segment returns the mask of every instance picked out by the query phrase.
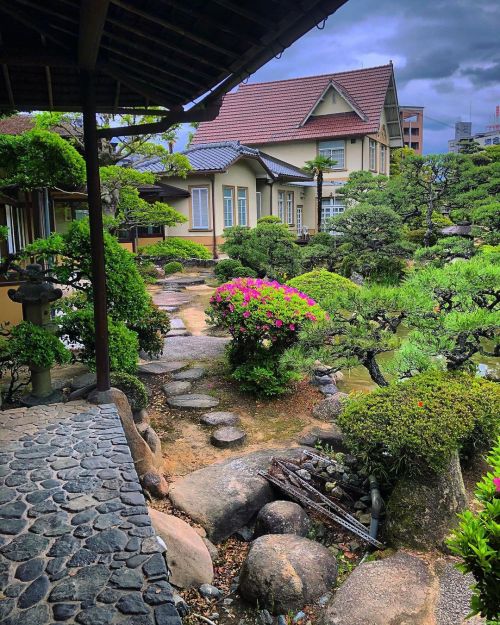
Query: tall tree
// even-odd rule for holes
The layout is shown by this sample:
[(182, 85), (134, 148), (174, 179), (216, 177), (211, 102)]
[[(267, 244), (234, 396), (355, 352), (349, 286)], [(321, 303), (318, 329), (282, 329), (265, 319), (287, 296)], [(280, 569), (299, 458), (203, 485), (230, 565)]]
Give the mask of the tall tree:
[(323, 186), (324, 172), (330, 170), (336, 165), (336, 161), (329, 157), (318, 155), (314, 159), (306, 161), (304, 168), (305, 171), (309, 173), (315, 178), (317, 189), (317, 231), (319, 232), (321, 228), (322, 208), (322, 190)]

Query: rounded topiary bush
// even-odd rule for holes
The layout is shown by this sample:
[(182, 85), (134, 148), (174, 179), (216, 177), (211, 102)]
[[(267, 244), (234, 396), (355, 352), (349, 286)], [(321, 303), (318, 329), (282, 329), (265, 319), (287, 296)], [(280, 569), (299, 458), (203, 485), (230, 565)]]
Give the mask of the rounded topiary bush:
[(148, 403), (148, 398), (145, 385), (136, 376), (120, 371), (115, 371), (110, 373), (110, 378), (112, 387), (118, 388), (126, 395), (131, 407), (132, 411), (137, 411), (147, 407)]
[(183, 239), (175, 237), (169, 237), (162, 241), (149, 245), (140, 248), (139, 253), (144, 256), (148, 257), (170, 259), (209, 259), (212, 257), (210, 252), (204, 245), (188, 239)]
[(137, 268), (140, 275), (147, 284), (154, 283), (158, 277), (158, 272), (156, 267), (153, 262), (149, 261), (145, 261), (137, 263)]
[(171, 261), (164, 265), (164, 271), (166, 275), (170, 275), (178, 272), (182, 272), (183, 270), (183, 264), (178, 261)]
[(350, 280), (336, 273), (330, 272), (325, 269), (321, 269), (308, 272), (289, 280), (287, 284), (299, 290), (314, 299), (321, 304), (331, 298), (337, 291), (348, 292), (356, 291), (359, 287)]
[(247, 277), (256, 277), (257, 275), (253, 269), (243, 266), (239, 260), (231, 259), (223, 259), (217, 263), (214, 269), (215, 276), (216, 276), (220, 283), (226, 282), (234, 278)]
[(495, 383), (463, 373), (449, 373), (432, 371), (421, 374), (403, 382), (396, 382), (365, 395), (358, 395), (348, 401), (337, 420), (345, 436), (346, 443), (354, 454), (363, 459), (368, 468), (381, 476), (392, 477), (442, 472), (448, 466), (454, 454), (465, 447), (488, 445), (499, 430), (498, 415), (500, 411), (500, 387)]

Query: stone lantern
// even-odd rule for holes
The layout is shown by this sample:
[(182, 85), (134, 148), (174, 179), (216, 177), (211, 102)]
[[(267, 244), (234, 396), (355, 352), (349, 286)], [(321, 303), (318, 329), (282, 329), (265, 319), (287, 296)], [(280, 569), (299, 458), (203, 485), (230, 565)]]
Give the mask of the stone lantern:
[[(51, 323), (50, 309), (51, 303), (61, 298), (63, 294), (61, 289), (56, 288), (50, 283), (43, 280), (43, 267), (38, 264), (31, 264), (26, 267), (24, 273), (27, 279), (18, 289), (10, 289), (7, 294), (12, 301), (22, 304), (24, 320), (46, 329), (50, 329)], [(54, 392), (51, 381), (50, 368), (41, 368), (30, 364), (32, 390), (31, 395), (26, 396), (21, 400), (27, 405), (34, 405), (56, 401), (60, 395)]]

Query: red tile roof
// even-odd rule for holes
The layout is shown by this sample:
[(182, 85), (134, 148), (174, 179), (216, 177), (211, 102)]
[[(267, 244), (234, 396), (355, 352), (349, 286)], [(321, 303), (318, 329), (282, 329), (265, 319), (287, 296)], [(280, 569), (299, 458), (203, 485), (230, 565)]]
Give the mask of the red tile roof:
[[(214, 121), (201, 123), (194, 138), (194, 143), (205, 143), (224, 140), (237, 140), (250, 145), (288, 141), (338, 137), (375, 133), (379, 130), (380, 120), (393, 69), (390, 64), (382, 66), (339, 73), (262, 83), (240, 85), (237, 91), (226, 95), (218, 117)], [(353, 112), (311, 117), (301, 126), (304, 120), (331, 81), (337, 83), (356, 104), (366, 117), (366, 122)]]
[(15, 135), (21, 134), (29, 130), (32, 130), (34, 126), (34, 118), (30, 115), (17, 114), (0, 120), (0, 134)]

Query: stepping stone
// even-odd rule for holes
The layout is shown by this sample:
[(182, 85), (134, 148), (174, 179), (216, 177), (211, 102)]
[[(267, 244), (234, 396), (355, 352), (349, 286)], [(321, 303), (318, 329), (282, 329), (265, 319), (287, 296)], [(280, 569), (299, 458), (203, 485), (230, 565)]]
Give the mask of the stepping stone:
[(215, 412), (207, 413), (203, 414), (201, 418), (201, 424), (208, 426), (233, 426), (239, 424), (239, 418), (236, 414), (232, 412), (219, 411)]
[(195, 394), (185, 394), (167, 398), (167, 403), (171, 408), (188, 409), (196, 409), (200, 408), (203, 409), (215, 407), (219, 404), (219, 400), (209, 395), (193, 393)]
[(171, 318), (170, 320), (170, 324), (171, 330), (182, 330), (186, 327), (182, 319), (178, 318)]
[(233, 448), (242, 445), (246, 438), (246, 433), (241, 429), (236, 427), (229, 426), (225, 427), (220, 427), (212, 433), (210, 440), (215, 447), (224, 448)]
[(191, 334), (190, 332), (185, 329), (181, 329), (177, 330), (171, 330), (166, 334), (166, 338), (169, 338), (183, 336), (190, 336)]
[(333, 384), (323, 385), (318, 387), (318, 390), (323, 394), (327, 396), (337, 394), (339, 391), (336, 385), (332, 383)]
[(186, 304), (192, 300), (184, 294), (176, 293), (177, 292), (161, 291), (163, 292), (157, 293), (153, 296), (153, 300), (156, 305), (161, 306), (180, 306)]
[(191, 390), (192, 383), (188, 381), (174, 381), (163, 385), (163, 390), (168, 397), (172, 396), (186, 394)]
[(151, 362), (145, 363), (138, 366), (138, 373), (147, 374), (161, 374), (170, 373), (174, 372), (179, 371), (185, 367), (186, 363), (176, 361), (172, 362), (153, 361)]
[(164, 361), (193, 360), (197, 362), (204, 361), (213, 361), (214, 359), (223, 357), (226, 346), (230, 339), (226, 338), (198, 335), (200, 336), (172, 337), (165, 340), (165, 352), (160, 359)]
[(72, 379), (71, 384), (71, 390), (77, 390), (81, 389), (90, 385), (96, 384), (96, 373), (89, 372), (80, 375)]
[(205, 368), (201, 367), (194, 367), (185, 370), (175, 374), (171, 377), (175, 380), (198, 380), (202, 378), (205, 374)]

